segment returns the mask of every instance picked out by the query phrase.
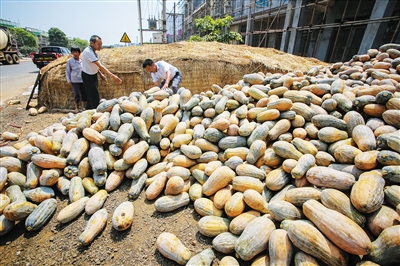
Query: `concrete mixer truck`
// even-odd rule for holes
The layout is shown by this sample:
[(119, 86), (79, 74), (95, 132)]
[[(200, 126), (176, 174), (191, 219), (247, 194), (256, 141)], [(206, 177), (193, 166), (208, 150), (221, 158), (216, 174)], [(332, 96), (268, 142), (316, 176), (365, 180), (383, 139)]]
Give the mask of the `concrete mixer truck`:
[(14, 64), (18, 64), (20, 63), (20, 59), (18, 55), (18, 50), (17, 43), (8, 30), (8, 29), (4, 28), (0, 28), (0, 62), (4, 65)]

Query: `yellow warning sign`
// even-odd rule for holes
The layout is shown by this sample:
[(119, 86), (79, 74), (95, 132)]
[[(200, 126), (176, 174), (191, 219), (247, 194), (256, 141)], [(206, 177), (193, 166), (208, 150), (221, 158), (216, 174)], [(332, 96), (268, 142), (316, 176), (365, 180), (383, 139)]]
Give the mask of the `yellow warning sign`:
[(120, 41), (120, 42), (131, 43), (130, 39), (129, 38), (126, 33), (125, 31), (124, 33)]

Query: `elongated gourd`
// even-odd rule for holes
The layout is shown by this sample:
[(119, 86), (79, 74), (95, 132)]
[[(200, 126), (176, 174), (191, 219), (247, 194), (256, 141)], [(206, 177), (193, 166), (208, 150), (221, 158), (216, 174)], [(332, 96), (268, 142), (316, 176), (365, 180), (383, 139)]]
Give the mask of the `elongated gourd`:
[(105, 186), (105, 190), (109, 192), (113, 191), (114, 190), (121, 184), (124, 179), (125, 175), (125, 172), (123, 171), (112, 171), (108, 176), (106, 180)]
[(226, 166), (222, 166), (214, 171), (209, 177), (203, 185), (203, 194), (207, 196), (209, 196), (213, 194), (218, 191), (218, 190), (223, 188), (230, 183), (235, 176), (236, 175), (234, 171), (228, 167)]
[(249, 223), (244, 230), (238, 239), (235, 246), (235, 250), (239, 257), (245, 261), (249, 261), (257, 255), (264, 250), (268, 248), (268, 243), (271, 233), (276, 229), (274, 223), (269, 219), (263, 216), (252, 219)]
[(40, 149), (43, 153), (54, 155), (54, 153), (52, 149), (52, 143), (51, 139), (45, 136), (41, 135), (37, 135), (34, 139), (34, 145)]
[(292, 260), (294, 251), (293, 249), (293, 245), (290, 240), (288, 236), (287, 231), (282, 229), (276, 229), (271, 233), (268, 244), (268, 251), (270, 258), (270, 265), (274, 265), (279, 266), (277, 265), (287, 266), (291, 265)]
[(45, 168), (60, 168), (62, 169), (66, 167), (67, 161), (65, 158), (61, 158), (54, 155), (48, 154), (35, 154), (37, 155), (33, 155), (31, 159), (34, 164), (40, 167)]
[[(284, 196), (285, 201), (289, 202), (296, 206), (301, 207), (303, 203), (310, 199), (314, 199), (319, 201), (321, 198), (321, 190), (317, 188), (311, 187), (296, 187), (285, 192), (285, 198)], [(326, 188), (324, 191), (327, 190)]]
[(37, 188), (26, 190), (23, 191), (24, 194), (27, 200), (31, 201), (35, 203), (40, 203), (50, 198), (54, 198), (55, 197), (55, 193), (53, 189), (50, 187), (37, 187)]
[(135, 132), (137, 132), (142, 140), (149, 142), (150, 140), (150, 136), (148, 132), (147, 127), (145, 122), (141, 117), (135, 116), (132, 120), (132, 124)]
[(299, 251), (295, 254), (294, 259), (294, 265), (297, 266), (318, 266), (319, 264), (316, 259), (312, 256), (302, 251)]
[(102, 208), (108, 196), (108, 194), (106, 190), (105, 189), (101, 189), (95, 194), (91, 197), (89, 198), (84, 207), (85, 209), (86, 214), (91, 215)]
[(369, 253), (371, 249), (371, 241), (365, 231), (358, 225), (348, 217), (336, 211), (327, 208), (317, 201), (312, 199), (307, 201), (303, 204), (303, 211), (305, 216), (316, 225), (317, 228), (329, 239), (340, 248), (351, 254), (360, 255), (365, 255)]
[(343, 214), (351, 219), (355, 222), (361, 227), (365, 227), (364, 226), (366, 222), (366, 216), (360, 212), (352, 205), (349, 197), (344, 193), (336, 189), (331, 189), (327, 188), (329, 189), (324, 189), (321, 193), (321, 200), (322, 204), (328, 208), (339, 212)]
[(183, 192), (177, 195), (167, 195), (159, 198), (155, 201), (154, 206), (157, 211), (162, 212), (169, 212), (177, 209), (183, 206), (184, 206), (188, 205), (190, 201), (189, 195), (187, 192)]
[(190, 258), (190, 260), (185, 264), (188, 266), (207, 265), (211, 265), (215, 256), (215, 255), (212, 249), (210, 248), (208, 248)]
[(272, 146), (273, 149), (276, 154), (285, 159), (293, 159), (298, 160), (303, 154), (299, 151), (296, 149), (294, 145), (285, 141), (275, 141)]
[(60, 152), (61, 157), (66, 158), (67, 158), (74, 143), (74, 142), (78, 140), (78, 138), (77, 134), (73, 131), (68, 131), (68, 132), (63, 139), (62, 145), (59, 154)]
[[(89, 127), (88, 128), (92, 129), (98, 132), (101, 132), (109, 127), (110, 123), (110, 112), (107, 111), (107, 112), (102, 113), (98, 119)], [(96, 135), (92, 135), (92, 136), (96, 136), (97, 134)], [(83, 133), (83, 132), (85, 129), (81, 132)]]
[[(30, 145), (26, 145), (21, 148), (22, 149), (17, 150), (17, 158), (23, 161), (27, 162), (31, 160), (31, 158), (33, 155), (41, 153), (40, 149), (34, 146)], [(6, 146), (3, 148), (8, 147), (12, 147), (10, 146)]]
[(204, 216), (198, 221), (198, 225), (199, 231), (202, 235), (209, 237), (214, 237), (220, 234), (221, 233), (230, 231), (229, 230), (229, 226), (230, 220), (227, 218), (220, 217), (216, 216)]
[(384, 229), (375, 241), (372, 242), (372, 247), (371, 251), (368, 256), (370, 260), (381, 265), (394, 265), (400, 263), (400, 235), (399, 233), (400, 229), (400, 225), (395, 225)]
[(298, 248), (302, 251), (320, 260), (328, 265), (333, 266), (344, 266), (348, 265), (348, 255), (344, 251), (340, 249), (336, 246), (319, 231), (316, 227), (309, 223), (304, 221), (294, 221), (290, 225), (288, 229), (288, 236), (294, 246)]
[(53, 198), (49, 198), (40, 203), (36, 209), (26, 218), (25, 223), (25, 228), (29, 231), (33, 231), (41, 229), (45, 224), (49, 221), (56, 210), (57, 206), (57, 201)]
[(15, 225), (15, 221), (8, 220), (3, 214), (0, 214), (0, 236), (2, 236), (6, 234), (11, 231), (14, 227)]
[(134, 132), (134, 128), (132, 124), (130, 123), (123, 123), (119, 128), (116, 136), (114, 142), (116, 145), (117, 146), (122, 148), (128, 141), (132, 136)]
[(301, 219), (302, 215), (302, 212), (296, 206), (289, 202), (282, 200), (273, 200), (275, 201), (270, 201), (268, 204), (268, 211), (272, 218), (277, 221), (290, 220), (294, 220)]
[(268, 204), (266, 200), (262, 197), (261, 193), (256, 191), (257, 190), (249, 189), (248, 189), (243, 192), (243, 199), (246, 204), (246, 205), (255, 210), (260, 212), (261, 213), (268, 213)]
[(63, 223), (67, 223), (72, 220), (74, 219), (81, 214), (84, 209), (86, 204), (89, 199), (89, 197), (84, 197), (68, 205), (61, 210), (58, 214), (56, 218), (58, 222)]
[(304, 176), (309, 169), (314, 165), (316, 161), (314, 156), (310, 154), (303, 154), (299, 159), (295, 167), (291, 170), (291, 174), (293, 178), (298, 179), (299, 179)]
[(351, 190), (350, 197), (352, 203), (355, 208), (359, 211), (363, 213), (371, 213), (376, 211), (382, 206), (384, 198), (384, 193), (385, 181), (379, 171), (373, 170), (371, 171), (362, 173), (357, 181), (353, 186)]
[(223, 232), (215, 237), (212, 242), (212, 244), (213, 248), (220, 252), (224, 254), (229, 254), (234, 252), (235, 251), (235, 247), (238, 237), (238, 236), (230, 232)]
[(146, 153), (149, 148), (149, 146), (147, 142), (145, 141), (140, 141), (139, 143), (135, 144), (127, 149), (124, 154), (123, 157), (124, 162), (128, 164), (132, 164), (136, 162), (140, 159), (141, 159), (144, 154)]
[(89, 245), (100, 232), (105, 228), (107, 221), (108, 217), (108, 213), (106, 209), (104, 208), (100, 210), (99, 210), (92, 215), (89, 220), (84, 230), (78, 239), (79, 243), (85, 246)]
[(309, 169), (306, 174), (306, 178), (310, 183), (319, 187), (323, 187), (334, 188), (341, 190), (347, 190), (351, 188), (356, 182), (355, 177), (351, 174), (340, 171), (327, 167), (320, 166), (316, 166)]
[(89, 162), (91, 166), (93, 173), (101, 175), (105, 173), (107, 170), (106, 158), (105, 155), (104, 150), (99, 147), (92, 147), (89, 151), (88, 156)]
[(248, 189), (252, 189), (260, 193), (262, 192), (265, 185), (262, 181), (257, 178), (250, 176), (238, 176), (240, 175), (233, 177), (232, 184), (233, 188), (237, 191), (243, 192)]
[(98, 145), (102, 145), (105, 143), (106, 139), (101, 133), (96, 130), (92, 128), (85, 128), (84, 130), (83, 128), (82, 135), (89, 141), (95, 143)]
[(164, 256), (176, 262), (181, 265), (185, 265), (189, 260), (192, 256), (191, 252), (180, 240), (177, 236), (171, 233), (165, 232), (163, 232), (157, 237), (156, 244), (158, 251)]
[(152, 200), (159, 196), (165, 187), (167, 180), (166, 172), (162, 172), (154, 176), (154, 181), (150, 184), (146, 190), (146, 197), (148, 200)]
[(86, 153), (89, 149), (89, 141), (84, 138), (80, 138), (74, 142), (72, 146), (69, 154), (66, 160), (66, 163), (72, 165), (78, 165), (82, 158)]

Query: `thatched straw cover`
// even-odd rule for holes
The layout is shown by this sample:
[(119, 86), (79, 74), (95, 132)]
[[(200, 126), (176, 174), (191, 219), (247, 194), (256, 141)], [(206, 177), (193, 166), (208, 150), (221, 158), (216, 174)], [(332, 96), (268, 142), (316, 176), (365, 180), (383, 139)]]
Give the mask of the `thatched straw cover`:
[[(99, 52), (99, 59), (109, 70), (119, 76), (123, 81), (123, 85), (117, 85), (108, 77), (107, 83), (99, 79), (99, 88), (100, 98), (110, 99), (129, 95), (133, 90), (142, 92), (152, 87), (153, 83), (149, 74), (143, 70), (142, 63), (146, 58), (150, 58), (154, 61), (163, 60), (175, 66), (182, 72), (183, 76), (180, 86), (191, 90), (193, 94), (209, 90), (212, 84), (217, 84), (222, 87), (228, 84), (236, 84), (246, 74), (258, 72), (285, 73), (296, 70), (307, 72), (311, 66), (328, 64), (313, 58), (306, 58), (292, 55), (270, 48), (258, 48), (241, 45), (230, 45), (218, 43), (181, 42), (169, 44), (152, 44), (141, 46), (134, 46), (109, 49), (104, 49)], [(72, 90), (66, 82), (65, 73), (67, 57), (59, 59), (42, 69), (42, 75), (39, 92), (39, 104), (44, 105), (51, 109), (54, 108), (69, 109), (73, 108), (73, 95)]]

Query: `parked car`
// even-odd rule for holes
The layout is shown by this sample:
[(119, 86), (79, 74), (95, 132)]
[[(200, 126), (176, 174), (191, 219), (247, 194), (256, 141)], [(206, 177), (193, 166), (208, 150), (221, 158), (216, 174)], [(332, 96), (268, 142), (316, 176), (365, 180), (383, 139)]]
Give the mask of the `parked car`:
[(71, 52), (68, 48), (59, 46), (45, 46), (40, 49), (38, 53), (33, 54), (32, 62), (40, 69), (45, 66), (49, 64), (50, 62), (55, 60), (63, 56), (67, 56), (72, 53)]

